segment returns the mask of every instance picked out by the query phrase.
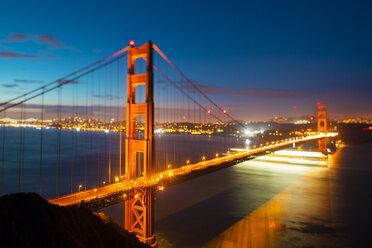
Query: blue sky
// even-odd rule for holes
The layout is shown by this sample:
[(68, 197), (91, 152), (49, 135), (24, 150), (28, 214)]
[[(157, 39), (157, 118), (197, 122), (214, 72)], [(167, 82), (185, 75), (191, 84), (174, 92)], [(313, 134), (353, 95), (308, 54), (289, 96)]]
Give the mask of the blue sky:
[(140, 44), (150, 39), (160, 47), (191, 79), (196, 80), (215, 101), (229, 108), (231, 114), (247, 120), (260, 120), (279, 115), (292, 115), (292, 106), (296, 105), (299, 114), (313, 114), (317, 100), (327, 105), (334, 118), (361, 117), (372, 118), (372, 35), (372, 4), (368, 1), (108, 1), (11, 1), (3, 0), (0, 4), (0, 98), (5, 101), (9, 96), (41, 85), (37, 82), (24, 83), (18, 80), (49, 82), (114, 52), (127, 45), (129, 40), (133, 39)]

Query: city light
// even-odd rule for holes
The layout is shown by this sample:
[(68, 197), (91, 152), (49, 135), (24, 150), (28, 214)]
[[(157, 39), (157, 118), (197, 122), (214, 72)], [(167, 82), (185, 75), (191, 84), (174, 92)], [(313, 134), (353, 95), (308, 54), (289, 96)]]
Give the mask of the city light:
[(129, 44), (132, 48), (135, 44), (135, 41), (134, 40), (130, 40)]

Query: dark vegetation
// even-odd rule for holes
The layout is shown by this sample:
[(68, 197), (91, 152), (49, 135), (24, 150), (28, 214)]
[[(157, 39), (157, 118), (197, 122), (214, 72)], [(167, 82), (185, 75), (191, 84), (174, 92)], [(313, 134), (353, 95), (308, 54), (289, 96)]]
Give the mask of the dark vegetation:
[(108, 217), (102, 218), (83, 207), (63, 207), (51, 204), (35, 193), (18, 193), (0, 197), (0, 247), (84, 247), (88, 247), (92, 248), (97, 247), (130, 247), (147, 248), (148, 246), (142, 243), (132, 234), (123, 229), (117, 224), (109, 219)]

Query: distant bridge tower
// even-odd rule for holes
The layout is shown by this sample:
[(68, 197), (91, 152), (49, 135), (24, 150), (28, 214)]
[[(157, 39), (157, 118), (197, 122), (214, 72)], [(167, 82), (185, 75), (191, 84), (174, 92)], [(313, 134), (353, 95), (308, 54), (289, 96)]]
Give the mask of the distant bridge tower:
[[(327, 133), (328, 129), (327, 128), (327, 112), (326, 105), (324, 104), (319, 104), (318, 102), (317, 109), (317, 124), (318, 132), (322, 132)], [(319, 139), (318, 142), (319, 150), (323, 153), (327, 153), (327, 138), (323, 138), (325, 139)]]
[[(153, 123), (154, 117), (153, 84), (153, 52), (152, 43), (149, 42), (141, 46), (137, 47), (130, 46), (128, 52), (128, 66), (127, 89), (126, 121), (125, 174), (125, 178), (129, 181), (141, 176), (143, 171), (144, 181), (149, 182), (154, 172), (154, 132)], [(155, 193), (153, 187), (145, 187), (142, 191), (135, 192), (135, 198), (125, 201), (125, 229), (135, 234), (143, 242), (152, 246), (156, 246), (156, 241), (154, 231), (154, 203)], [(136, 86), (144, 85), (146, 88), (146, 99), (144, 103), (136, 103)], [(136, 116), (144, 116), (144, 137), (136, 136)], [(135, 74), (135, 63), (137, 59), (145, 59), (147, 70), (142, 74)]]

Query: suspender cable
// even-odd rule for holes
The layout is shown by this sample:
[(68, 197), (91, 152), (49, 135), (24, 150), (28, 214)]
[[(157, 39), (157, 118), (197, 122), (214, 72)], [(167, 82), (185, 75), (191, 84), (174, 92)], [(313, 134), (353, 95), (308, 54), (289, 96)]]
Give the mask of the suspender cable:
[[(24, 169), (24, 163), (25, 141), (25, 135), (26, 127), (25, 125), (22, 129), (21, 127), (22, 133), (22, 152), (21, 169), (21, 192), (23, 192), (23, 185)], [(23, 103), (22, 108), (23, 116), (22, 118), (24, 123), (25, 119), (25, 106)]]
[[(87, 145), (88, 139), (87, 134), (88, 136), (87, 129), (85, 129), (84, 132), (84, 190), (86, 190), (87, 186), (87, 165), (88, 161), (87, 152)], [(88, 82), (86, 86), (86, 94), (85, 98), (86, 98), (85, 114), (85, 118), (82, 119), (88, 120), (87, 115), (88, 117), (88, 90), (89, 80), (88, 78)], [(87, 127), (88, 126), (84, 127), (87, 128)]]
[(19, 151), (19, 174), (18, 191), (21, 192), (23, 191), (23, 175), (24, 157), (24, 142), (25, 130), (24, 123), (25, 125), (24, 118), (25, 120), (24, 115), (24, 104), (21, 105), (20, 113), (21, 111), (20, 118), (20, 132)]
[[(70, 175), (70, 191), (72, 194), (73, 190), (73, 183), (74, 165), (74, 149), (75, 133), (73, 128), (71, 131), (71, 158)], [(71, 113), (72, 123), (72, 127), (74, 124), (75, 104), (75, 86), (74, 84), (73, 91), (73, 95), (72, 93), (73, 101), (73, 109), (72, 107), (73, 112)]]
[[(107, 127), (107, 88), (105, 85), (104, 100), (104, 118), (103, 123), (105, 130)], [(108, 163), (107, 162), (107, 135), (105, 132), (104, 139), (104, 164)], [(108, 182), (110, 185), (111, 177), (111, 171), (110, 164), (109, 162), (108, 171)], [(104, 86), (107, 82), (107, 68), (105, 71), (105, 79)]]
[[(2, 140), (2, 160), (1, 177), (1, 193), (0, 195), (3, 195), (4, 189), (3, 190), (4, 177), (5, 161), (5, 133), (6, 135), (5, 128), (5, 124), (3, 121)], [(4, 111), (4, 120), (5, 118), (6, 114)]]
[[(19, 162), (18, 160), (19, 165), (18, 176), (18, 192), (21, 192), (21, 166), (22, 148), (22, 143), (23, 135), (22, 128), (20, 125), (19, 129), (19, 152), (18, 156)], [(23, 117), (23, 110), (22, 112), (23, 105), (21, 105), (20, 116), (20, 124), (24, 121), (22, 121)]]
[(42, 168), (43, 150), (43, 124), (44, 118), (43, 114), (44, 110), (44, 94), (42, 94), (41, 97), (41, 116), (40, 120), (41, 118), (40, 141), (40, 169), (39, 167), (40, 173), (39, 191), (40, 196), (41, 194), (42, 196)]
[[(123, 96), (122, 92), (123, 88), (122, 86), (123, 82), (122, 83), (122, 78), (123, 77), (119, 76), (119, 83), (118, 81), (119, 87), (119, 176), (121, 180), (122, 168), (122, 106)], [(118, 67), (118, 74), (121, 75), (120, 69), (122, 68), (122, 66), (119, 60)]]
[(61, 147), (61, 120), (62, 96), (62, 87), (58, 88), (58, 114), (57, 121), (58, 119), (57, 126), (57, 152), (56, 171), (56, 197), (60, 196), (59, 195), (59, 172), (61, 161), (60, 153)]

